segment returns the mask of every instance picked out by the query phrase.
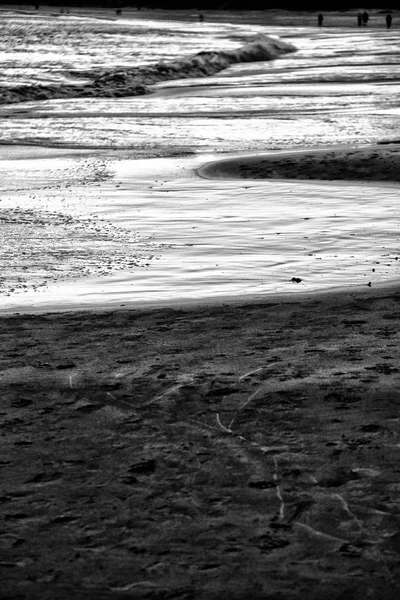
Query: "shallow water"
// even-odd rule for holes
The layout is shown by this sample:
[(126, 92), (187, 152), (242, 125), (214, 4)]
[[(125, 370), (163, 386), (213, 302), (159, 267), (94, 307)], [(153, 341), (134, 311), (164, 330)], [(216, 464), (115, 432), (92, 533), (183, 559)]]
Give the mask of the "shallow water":
[[(399, 189), (396, 185), (248, 181), (211, 181), (198, 178), (193, 170), (209, 160), (235, 153), (342, 144), (356, 144), (400, 139), (397, 101), (400, 83), (398, 31), (265, 27), (240, 23), (197, 24), (168, 21), (110, 21), (105, 19), (58, 17), (36, 17), (24, 21), (14, 15), (20, 29), (27, 21), (26, 46), (32, 44), (32, 31), (38, 35), (37, 66), (34, 76), (13, 49), (1, 48), (9, 56), (7, 81), (72, 77), (71, 68), (83, 72), (101, 65), (134, 64), (190, 54), (202, 49), (238, 47), (257, 32), (283, 36), (300, 50), (270, 62), (238, 64), (212, 77), (165, 82), (154, 86), (154, 95), (130, 98), (53, 100), (0, 106), (1, 129), (0, 142), (94, 150), (88, 155), (20, 161), (0, 161), (2, 197), (0, 213), (4, 235), (0, 309), (113, 305), (189, 299), (301, 291), (388, 281), (398, 277), (399, 221), (396, 217)], [(66, 23), (71, 56), (58, 54), (60, 39), (47, 35)], [(105, 40), (104, 57), (96, 53)], [(39, 45), (46, 34), (47, 47)], [(53, 63), (45, 58), (53, 52)]]
[[(5, 64), (22, 62), (11, 80), (14, 84), (24, 74), (26, 80), (48, 79), (55, 71), (67, 80), (72, 70), (93, 73), (101, 63), (105, 70), (114, 67), (116, 61), (129, 66), (192, 55), (202, 49), (220, 50), (238, 48), (259, 33), (282, 37), (296, 46), (298, 51), (273, 61), (237, 64), (211, 77), (170, 81), (154, 85), (152, 96), (125, 98), (83, 98), (21, 103), (0, 107), (2, 122), (1, 141), (9, 143), (31, 143), (61, 147), (131, 149), (141, 156), (166, 156), (184, 152), (233, 152), (352, 142), (371, 142), (383, 139), (397, 139), (400, 133), (398, 119), (393, 117), (393, 109), (397, 110), (400, 85), (400, 63), (397, 31), (300, 28), (293, 29), (224, 23), (200, 25), (167, 21), (115, 21), (74, 19), (68, 28), (71, 49), (76, 38), (85, 42), (76, 45), (79, 50), (70, 63), (65, 63), (64, 45), (57, 69), (37, 43), (31, 49), (39, 57), (35, 78), (25, 69), (24, 59), (11, 51)], [(51, 27), (61, 29), (69, 18), (52, 18)], [(108, 43), (103, 47), (105, 31), (109, 31), (115, 52), (111, 52)], [(59, 38), (54, 35), (53, 52), (60, 51)]]
[[(135, 161), (123, 160), (112, 164), (115, 176), (94, 186), (83, 181), (88, 175), (78, 159), (59, 159), (60, 172), (53, 168), (53, 180), (43, 189), (43, 168), (56, 160), (40, 160), (41, 168), (30, 173), (26, 197), (20, 188), (3, 199), (3, 210), (17, 210), (25, 222), (24, 237), (12, 226), (9, 247), (15, 260), (7, 271), (8, 256), (2, 266), (2, 271), (9, 284), (1, 303), (2, 309), (111, 306), (225, 298), (234, 295), (249, 296), (279, 292), (302, 292), (346, 286), (374, 285), (397, 278), (400, 252), (399, 219), (395, 218), (399, 191), (398, 186), (365, 184), (246, 181), (212, 181), (193, 177), (193, 169), (200, 166), (205, 156), (192, 158)], [(86, 159), (89, 173), (107, 170), (107, 161)], [(67, 169), (70, 179), (68, 191), (58, 186)], [(27, 178), (32, 161), (24, 161), (24, 173)], [(43, 234), (37, 235), (38, 231), (47, 231), (51, 238), (43, 241)], [(40, 209), (33, 184), (35, 180), (40, 196)], [(302, 279), (300, 283), (291, 282), (293, 277)]]

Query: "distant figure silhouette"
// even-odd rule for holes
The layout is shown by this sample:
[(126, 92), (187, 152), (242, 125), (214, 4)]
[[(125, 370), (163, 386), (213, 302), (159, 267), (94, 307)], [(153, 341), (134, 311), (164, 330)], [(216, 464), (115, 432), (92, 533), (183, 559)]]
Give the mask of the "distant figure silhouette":
[(122, 14), (122, 10), (121, 9), (117, 9), (116, 11), (116, 15), (121, 15)]
[(35, 5), (35, 10), (39, 10), (39, 5)]
[(357, 18), (357, 23), (360, 28), (362, 24), (362, 13), (358, 13)]
[(199, 22), (202, 23), (204, 22), (204, 16), (205, 15), (201, 14), (199, 16)]
[(323, 14), (319, 14), (318, 17), (318, 24), (320, 28), (323, 24), (324, 17)]
[(386, 21), (387, 29), (390, 29), (391, 27), (392, 21), (392, 17), (389, 13), (386, 17)]
[(369, 15), (365, 10), (362, 15), (362, 21), (364, 26), (366, 26), (369, 20)]

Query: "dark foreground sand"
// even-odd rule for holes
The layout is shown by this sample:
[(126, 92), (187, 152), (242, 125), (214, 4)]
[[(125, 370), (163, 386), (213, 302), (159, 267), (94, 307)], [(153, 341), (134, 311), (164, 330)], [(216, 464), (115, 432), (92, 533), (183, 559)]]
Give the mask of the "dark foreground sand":
[(10, 316), (1, 320), (1, 530), (0, 598), (52, 599), (183, 598), (387, 599), (399, 597), (400, 585), (400, 411), (400, 291), (399, 286), (303, 298), (267, 300), (262, 304), (178, 309)]
[[(0, 598), (5, 599), (184, 599), (387, 600), (400, 597), (400, 285), (377, 289), (368, 287), (340, 293), (269, 297), (263, 303), (209, 307), (7, 316), (0, 319), (1, 368), (0, 451)], [(318, 159), (309, 168), (317, 169)]]

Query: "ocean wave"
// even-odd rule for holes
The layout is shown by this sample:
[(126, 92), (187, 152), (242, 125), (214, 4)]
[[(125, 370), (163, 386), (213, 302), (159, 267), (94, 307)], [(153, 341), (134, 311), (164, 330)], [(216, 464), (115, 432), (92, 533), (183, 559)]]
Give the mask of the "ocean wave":
[(88, 97), (123, 97), (147, 94), (152, 92), (151, 86), (161, 81), (210, 76), (236, 63), (267, 61), (273, 60), (284, 54), (296, 51), (295, 46), (278, 38), (274, 38), (261, 34), (249, 43), (237, 49), (228, 51), (204, 51), (189, 57), (169, 62), (161, 62), (151, 66), (128, 68), (102, 72), (80, 74), (85, 80), (78, 84), (22, 85), (10, 87), (0, 86), (0, 104), (8, 104), (36, 100)]

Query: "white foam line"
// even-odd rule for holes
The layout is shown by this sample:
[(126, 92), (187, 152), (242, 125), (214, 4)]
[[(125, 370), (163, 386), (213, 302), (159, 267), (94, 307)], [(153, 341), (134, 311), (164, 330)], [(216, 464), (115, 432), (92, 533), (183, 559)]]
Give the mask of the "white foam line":
[(340, 501), (343, 506), (344, 510), (352, 517), (357, 524), (360, 529), (363, 529), (364, 527), (362, 523), (354, 514), (350, 509), (347, 502), (346, 501), (339, 493), (336, 493), (332, 495), (336, 497), (337, 497)]
[(109, 392), (107, 392), (107, 396), (108, 395), (112, 398), (119, 403), (121, 403), (130, 408), (130, 410), (134, 410), (134, 407), (130, 404), (116, 397), (112, 394)]
[(280, 502), (279, 517), (280, 520), (283, 520), (285, 516), (285, 503), (282, 494), (280, 486), (276, 483), (278, 479), (278, 463), (277, 458), (278, 457), (274, 456), (273, 459), (275, 467), (275, 471), (273, 475), (273, 479), (275, 483), (276, 493), (278, 498)]
[(264, 367), (260, 367), (256, 369), (245, 374), (240, 377), (238, 381), (240, 382), (245, 378), (258, 372), (262, 370), (263, 368)]
[[(217, 423), (221, 429), (227, 433), (229, 433), (235, 435), (232, 429), (225, 427), (222, 423), (220, 419), (219, 413), (217, 413), (216, 418)], [(239, 435), (238, 437), (240, 437)]]
[(243, 410), (255, 397), (262, 388), (258, 388), (248, 399), (240, 408), (240, 410)]
[(300, 527), (301, 527), (307, 530), (311, 533), (318, 537), (322, 537), (330, 540), (342, 543), (347, 543), (347, 540), (342, 539), (322, 532), (315, 529), (310, 526), (303, 523), (297, 522), (295, 522), (294, 525)]
[(278, 498), (280, 502), (279, 519), (282, 520), (284, 519), (285, 513), (285, 505), (279, 485), (277, 485), (276, 488), (276, 493)]

